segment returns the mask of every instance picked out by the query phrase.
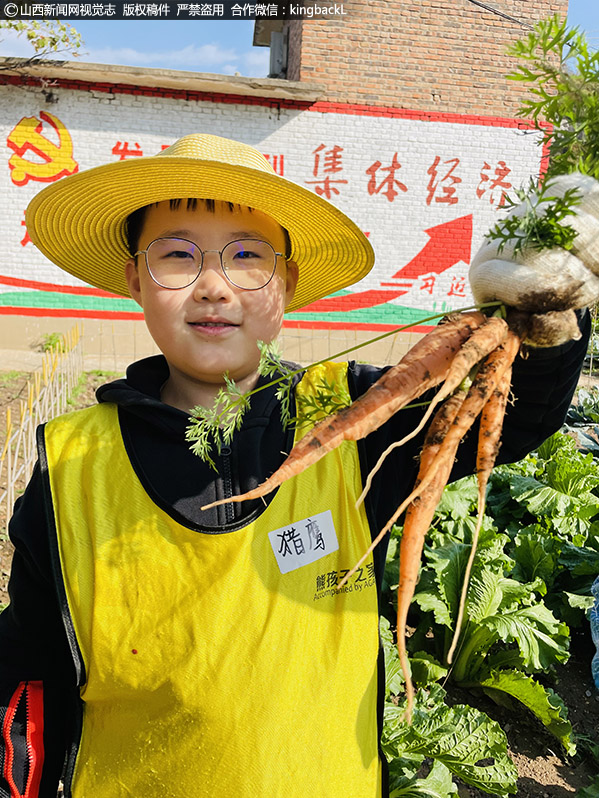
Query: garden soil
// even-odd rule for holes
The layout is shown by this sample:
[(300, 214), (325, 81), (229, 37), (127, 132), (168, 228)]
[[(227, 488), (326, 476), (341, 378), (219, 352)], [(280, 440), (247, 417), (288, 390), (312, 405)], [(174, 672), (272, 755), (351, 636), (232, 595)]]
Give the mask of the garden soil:
[[(590, 672), (590, 662), (593, 652), (588, 626), (573, 633), (570, 662), (556, 669), (554, 676), (545, 678), (545, 685), (555, 690), (567, 706), (578, 747), (578, 754), (573, 758), (567, 757), (557, 742), (527, 710), (516, 702), (510, 707), (497, 705), (484, 695), (450, 688), (447, 699), (452, 703), (467, 703), (477, 707), (496, 720), (506, 732), (509, 744), (509, 752), (518, 769), (518, 798), (574, 798), (578, 790), (588, 786), (599, 773), (598, 761), (591, 752), (593, 746), (599, 747), (599, 693), (593, 685)], [(0, 373), (0, 424), (3, 420), (5, 410), (9, 405), (18, 419), (19, 403), (26, 394), (27, 374)], [(7, 589), (11, 554), (11, 546), (6, 533), (6, 519), (0, 516), (0, 607), (8, 602)], [(73, 409), (93, 404), (95, 400), (95, 388), (115, 375), (91, 373), (86, 375), (72, 401)], [(459, 783), (459, 798), (483, 798), (489, 794)], [(0, 453), (4, 444), (4, 428), (0, 432)]]

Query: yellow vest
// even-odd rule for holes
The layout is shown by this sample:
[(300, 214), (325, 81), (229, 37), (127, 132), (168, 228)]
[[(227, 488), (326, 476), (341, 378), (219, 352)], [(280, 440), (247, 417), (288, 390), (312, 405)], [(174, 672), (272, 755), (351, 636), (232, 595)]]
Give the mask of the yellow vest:
[[(340, 593), (334, 587), (372, 540), (364, 510), (353, 505), (362, 488), (356, 444), (348, 442), (281, 487), (257, 520), (234, 532), (207, 534), (187, 528), (154, 504), (138, 480), (124, 448), (115, 404), (103, 404), (56, 419), (45, 427), (45, 446), (63, 579), (71, 617), (87, 674), (82, 689), (83, 727), (72, 783), (73, 798), (375, 798), (381, 795), (381, 766), (378, 750), (377, 705), (378, 605), (371, 558)], [(329, 364), (311, 371), (299, 384), (298, 393), (309, 394), (320, 376), (346, 381), (346, 365)]]

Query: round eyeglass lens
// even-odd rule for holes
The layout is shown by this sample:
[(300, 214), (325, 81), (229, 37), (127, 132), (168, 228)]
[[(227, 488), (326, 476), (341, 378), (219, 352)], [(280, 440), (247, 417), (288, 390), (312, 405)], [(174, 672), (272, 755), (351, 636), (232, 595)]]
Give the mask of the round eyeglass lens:
[(152, 278), (160, 285), (167, 288), (182, 288), (191, 284), (197, 277), (201, 269), (202, 255), (198, 247), (191, 242), (183, 239), (167, 238), (161, 238), (152, 242), (147, 250), (147, 263)]
[(222, 252), (222, 264), (226, 276), (232, 283), (238, 287), (250, 290), (262, 288), (270, 282), (276, 267), (276, 253), (272, 246), (263, 240), (245, 239), (231, 242), (225, 246)]

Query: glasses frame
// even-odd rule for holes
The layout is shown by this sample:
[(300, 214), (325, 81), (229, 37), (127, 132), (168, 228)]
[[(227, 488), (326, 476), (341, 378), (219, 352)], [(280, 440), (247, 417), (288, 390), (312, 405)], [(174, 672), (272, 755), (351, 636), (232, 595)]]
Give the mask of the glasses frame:
[[(203, 250), (194, 242), (188, 239), (174, 236), (162, 236), (150, 242), (145, 250), (139, 250), (134, 253), (134, 258), (141, 254), (144, 255), (147, 271), (153, 282), (163, 289), (170, 290), (181, 290), (189, 287), (194, 284), (201, 274), (204, 264), (204, 260), (205, 254), (218, 252), (221, 270), (228, 283), (241, 290), (248, 291), (256, 291), (266, 287), (272, 280), (276, 271), (277, 263), (277, 257), (285, 257), (283, 253), (277, 252), (269, 242), (262, 239), (251, 238), (235, 239), (225, 244), (221, 250)], [(181, 241), (192, 245), (198, 250), (201, 255), (201, 260), (197, 274), (190, 282), (182, 286), (173, 287), (165, 285), (159, 282), (153, 274), (150, 267), (148, 257), (148, 251), (155, 241), (168, 240)], [(223, 263), (223, 252), (229, 245), (238, 242), (248, 242), (253, 241), (263, 243), (269, 246), (275, 256), (274, 264), (271, 275), (264, 285), (254, 288), (247, 288), (236, 283), (229, 277)]]

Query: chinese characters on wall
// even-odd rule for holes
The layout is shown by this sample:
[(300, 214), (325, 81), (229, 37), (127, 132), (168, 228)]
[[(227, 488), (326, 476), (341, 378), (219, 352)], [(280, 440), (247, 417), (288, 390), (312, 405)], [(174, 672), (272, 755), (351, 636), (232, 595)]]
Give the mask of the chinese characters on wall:
[[(333, 131), (330, 136), (288, 138), (285, 128), (270, 133), (263, 154), (277, 175), (290, 179), (355, 216), (356, 207), (377, 253), (377, 262), (363, 290), (355, 288), (346, 296), (324, 299), (305, 310), (309, 313), (373, 308), (396, 301), (422, 309), (440, 301), (463, 306), (468, 299), (467, 267), (471, 257), (474, 217), (490, 219), (505, 206), (507, 194), (522, 180), (522, 167), (515, 169), (513, 139), (503, 152), (497, 145), (490, 149), (469, 146), (479, 133), (465, 124), (459, 135), (443, 144), (438, 134), (415, 150), (409, 140), (403, 148), (388, 142), (401, 140), (401, 136), (372, 137), (364, 147), (364, 137), (335, 134), (335, 114), (327, 114), (322, 127)], [(9, 183), (18, 193), (24, 188), (22, 204), (10, 199), (22, 215), (11, 235), (15, 247), (21, 251), (31, 243), (23, 217), (33, 185), (53, 182), (91, 166), (151, 156), (168, 147), (177, 137), (123, 136), (77, 129), (58, 115), (42, 110), (35, 114), (18, 117), (6, 136)], [(84, 156), (93, 152), (94, 163), (87, 163)], [(368, 118), (351, 124), (369, 125)], [(401, 212), (401, 229), (395, 220)], [(93, 148), (86, 138), (94, 135)], [(393, 120), (397, 127), (403, 120)]]
[[(459, 187), (462, 182), (459, 172), (461, 159), (457, 157), (442, 160), (441, 156), (437, 155), (425, 171), (428, 178), (426, 204), (439, 203), (450, 205), (458, 204), (460, 199), (471, 200), (468, 196), (461, 195)], [(349, 181), (343, 177), (343, 147), (337, 145), (327, 148), (326, 144), (321, 144), (312, 152), (313, 160), (313, 176), (318, 179), (304, 181), (308, 185), (314, 185), (314, 190), (320, 195), (330, 200), (340, 193), (342, 185), (348, 185)], [(381, 194), (392, 204), (399, 194), (408, 194), (409, 187), (397, 177), (402, 165), (396, 151), (387, 166), (380, 160), (375, 160), (364, 172), (369, 178), (365, 184), (368, 195)], [(503, 207), (506, 193), (513, 185), (505, 179), (511, 171), (504, 161), (500, 161), (494, 166), (484, 161), (480, 168), (480, 181), (475, 192), (476, 198), (480, 200), (484, 198), (493, 206)], [(350, 191), (360, 187), (352, 185)]]

